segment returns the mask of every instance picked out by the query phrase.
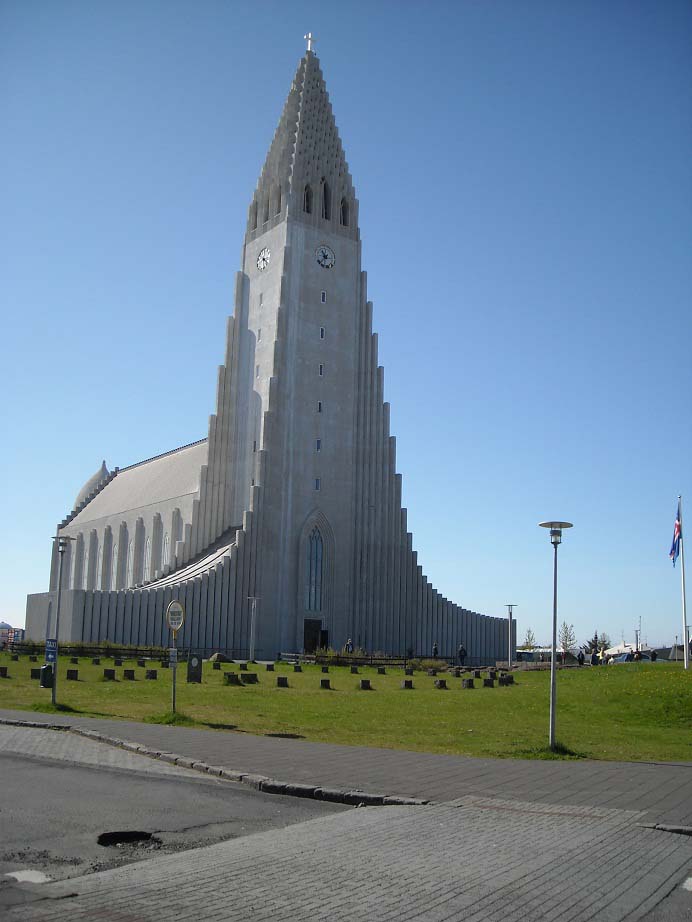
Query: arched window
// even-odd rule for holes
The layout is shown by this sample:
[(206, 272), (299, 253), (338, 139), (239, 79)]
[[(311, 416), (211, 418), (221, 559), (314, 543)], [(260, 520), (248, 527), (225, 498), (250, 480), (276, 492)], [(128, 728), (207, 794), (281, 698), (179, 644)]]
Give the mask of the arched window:
[(257, 228), (258, 216), (258, 210), (257, 203), (258, 202), (254, 201), (251, 207), (251, 216), (250, 221), (251, 225), (251, 229), (254, 230)]
[(275, 214), (280, 214), (282, 209), (282, 195), (281, 186), (279, 185), (276, 190), (276, 201)]
[(311, 214), (313, 209), (313, 200), (312, 190), (309, 184), (304, 187), (304, 196), (303, 209), (305, 213)]
[(103, 544), (100, 542), (97, 546), (97, 558), (96, 579), (94, 589), (102, 589), (103, 569)]
[(111, 578), (111, 589), (115, 590), (119, 588), (118, 581), (118, 563), (119, 553), (118, 544), (115, 542), (113, 549), (112, 555)]
[(265, 223), (269, 220), (270, 214), (270, 205), (269, 196), (268, 193), (264, 205), (263, 222)]
[(340, 223), (342, 226), (349, 227), (349, 205), (348, 201), (345, 197), (341, 199), (340, 208)]
[(331, 215), (331, 192), (328, 183), (323, 178), (322, 183), (322, 202), (321, 209), (322, 218), (330, 221)]
[(134, 564), (134, 540), (131, 540), (128, 546), (126, 572), (126, 588), (133, 586)]
[(143, 576), (143, 581), (147, 583), (150, 579), (151, 565), (151, 538), (147, 536), (145, 548), (145, 552)]
[(162, 568), (169, 563), (169, 536), (166, 532), (163, 543), (162, 558), (161, 564)]
[(308, 538), (306, 593), (306, 611), (318, 612), (322, 610), (322, 585), (323, 563), (323, 541), (319, 528), (314, 527)]
[(89, 578), (89, 548), (87, 542), (85, 549), (83, 567), (83, 579), (82, 581), (84, 590), (89, 588), (88, 582)]

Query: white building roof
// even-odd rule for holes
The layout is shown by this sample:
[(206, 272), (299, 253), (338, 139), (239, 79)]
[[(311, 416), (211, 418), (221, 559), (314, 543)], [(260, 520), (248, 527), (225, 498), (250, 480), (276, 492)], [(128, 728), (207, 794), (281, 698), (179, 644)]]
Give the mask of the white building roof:
[(207, 443), (205, 439), (120, 470), (117, 475), (68, 523), (70, 527), (75, 526), (79, 527), (92, 521), (197, 492), (199, 488), (201, 467), (207, 461)]

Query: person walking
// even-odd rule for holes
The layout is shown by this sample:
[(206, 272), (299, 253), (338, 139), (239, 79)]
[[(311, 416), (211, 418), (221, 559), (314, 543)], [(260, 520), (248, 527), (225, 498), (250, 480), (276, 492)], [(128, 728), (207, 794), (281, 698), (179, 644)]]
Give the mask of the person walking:
[(439, 654), (438, 646), (437, 642), (434, 642), (432, 648), (432, 656), (433, 658), (437, 658)]
[(458, 659), (459, 665), (463, 667), (464, 665), (467, 652), (463, 644), (459, 644), (458, 651)]

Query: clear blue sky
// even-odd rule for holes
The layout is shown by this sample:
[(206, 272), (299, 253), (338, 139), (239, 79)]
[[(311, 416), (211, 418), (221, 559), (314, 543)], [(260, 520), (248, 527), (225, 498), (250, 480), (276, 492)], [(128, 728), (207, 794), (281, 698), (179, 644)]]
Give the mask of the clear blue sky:
[(573, 623), (580, 642), (597, 630), (630, 640), (640, 616), (645, 639), (669, 643), (681, 631), (679, 574), (667, 559), (678, 492), (683, 494), (692, 523), (691, 429), (692, 151), (692, 6), (682, 0), (599, 0), (321, 4), (146, 0), (110, 2), (6, 0), (0, 6), (0, 296), (3, 315), (3, 540), (0, 618), (23, 625), (25, 594), (46, 589), (51, 537), (80, 487), (102, 462), (121, 467), (206, 435), (248, 205), (309, 28), (313, 32), (360, 202), (363, 261), (367, 273), (410, 524), (425, 572), (446, 596), (476, 611), (504, 615), (504, 602), (516, 602), (520, 639), (529, 625), (541, 642), (549, 639), (552, 595), (552, 548), (538, 521), (556, 517), (575, 522), (560, 551), (560, 619)]

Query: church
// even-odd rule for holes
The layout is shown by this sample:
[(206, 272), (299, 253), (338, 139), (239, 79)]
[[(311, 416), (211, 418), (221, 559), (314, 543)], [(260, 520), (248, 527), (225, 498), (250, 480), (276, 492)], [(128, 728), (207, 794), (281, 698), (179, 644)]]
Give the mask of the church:
[(371, 653), (430, 655), (435, 644), (440, 656), (452, 657), (463, 643), (470, 663), (507, 658), (507, 620), (471, 611), (445, 598), (426, 578), (408, 531), (384, 388), (361, 257), (358, 203), (319, 62), (308, 36), (308, 50), (300, 60), (250, 205), (231, 315), (227, 325), (224, 360), (218, 371), (215, 414), (210, 417), (207, 437), (127, 467), (109, 470), (105, 462), (78, 492), (72, 511), (58, 524), (57, 537), (67, 538), (61, 568), (55, 540), (48, 592), (27, 597), (27, 637), (38, 641), (55, 633), (58, 578), (61, 570), (60, 640), (168, 646), (165, 610), (171, 599), (180, 599), (187, 614), (177, 643), (206, 655), (218, 650), (234, 657), (274, 658), (279, 652), (311, 652), (321, 647), (341, 648), (348, 640)]

